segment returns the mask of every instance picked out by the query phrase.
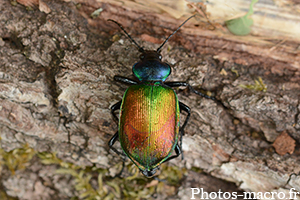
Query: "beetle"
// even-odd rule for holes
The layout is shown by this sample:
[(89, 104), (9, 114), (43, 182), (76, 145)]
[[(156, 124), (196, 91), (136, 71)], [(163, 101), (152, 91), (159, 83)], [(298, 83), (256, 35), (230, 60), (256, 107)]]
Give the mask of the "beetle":
[[(182, 152), (181, 148), (184, 131), (190, 116), (190, 107), (179, 101), (175, 92), (172, 87), (186, 86), (193, 92), (206, 98), (213, 99), (213, 98), (194, 89), (186, 82), (164, 82), (171, 73), (171, 69), (170, 65), (162, 61), (162, 57), (160, 51), (165, 44), (183, 25), (195, 15), (193, 15), (183, 22), (160, 46), (157, 50), (145, 50), (139, 46), (119, 23), (111, 19), (108, 20), (118, 25), (129, 39), (136, 45), (141, 53), (140, 57), (140, 61), (133, 65), (132, 71), (138, 81), (133, 80), (122, 76), (114, 76), (114, 80), (131, 85), (126, 91), (122, 99), (111, 107), (112, 116), (118, 121), (118, 130), (109, 141), (108, 146), (119, 155), (123, 154), (113, 146), (117, 140), (119, 140), (123, 151), (146, 177), (152, 177), (156, 172), (159, 166), (163, 163), (178, 157)], [(186, 119), (180, 128), (180, 112), (186, 112)], [(114, 113), (120, 109), (119, 117)], [(174, 150), (176, 155), (171, 155)]]

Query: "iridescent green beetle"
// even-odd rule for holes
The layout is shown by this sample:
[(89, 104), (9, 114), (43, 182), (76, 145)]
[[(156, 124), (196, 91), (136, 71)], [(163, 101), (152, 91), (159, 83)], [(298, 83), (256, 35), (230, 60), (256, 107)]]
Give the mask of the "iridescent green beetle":
[[(108, 20), (117, 24), (134, 44), (138, 47), (141, 53), (139, 62), (134, 65), (132, 69), (134, 75), (139, 81), (132, 80), (121, 76), (115, 76), (114, 80), (133, 85), (127, 89), (122, 100), (112, 106), (111, 111), (115, 119), (119, 120), (119, 129), (109, 142), (109, 147), (118, 154), (122, 154), (113, 147), (118, 138), (122, 148), (127, 157), (129, 157), (145, 176), (152, 177), (156, 172), (159, 165), (165, 162), (177, 157), (182, 153), (181, 146), (182, 137), (184, 134), (184, 129), (190, 117), (190, 108), (184, 104), (178, 101), (177, 95), (171, 87), (185, 86), (195, 93), (207, 98), (213, 98), (194, 90), (187, 82), (164, 82), (171, 73), (171, 68), (168, 64), (161, 61), (162, 57), (160, 53), (162, 47), (186, 22), (194, 16), (192, 16), (184, 22), (170, 35), (156, 51), (151, 51), (145, 50), (136, 43), (120, 24), (112, 20)], [(179, 126), (180, 116), (180, 111), (185, 111), (187, 116), (182, 126)], [(118, 118), (114, 112), (120, 108), (120, 117)], [(171, 155), (174, 150), (176, 154), (172, 156)]]

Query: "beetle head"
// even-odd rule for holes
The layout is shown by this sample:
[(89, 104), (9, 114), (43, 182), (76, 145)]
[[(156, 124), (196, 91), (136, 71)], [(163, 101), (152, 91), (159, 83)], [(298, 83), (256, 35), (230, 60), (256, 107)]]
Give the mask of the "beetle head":
[(133, 66), (132, 70), (135, 76), (141, 81), (165, 81), (168, 76), (169, 76), (171, 72), (171, 68), (168, 64), (161, 61), (162, 56), (161, 55), (158, 51), (152, 51), (144, 50), (140, 56), (140, 61)]
[(168, 76), (169, 76), (171, 72), (171, 68), (168, 64), (161, 61), (161, 56), (160, 52), (162, 48), (171, 37), (188, 21), (192, 18), (196, 16), (194, 15), (185, 20), (172, 34), (169, 35), (169, 36), (160, 46), (156, 51), (148, 51), (143, 48), (137, 44), (135, 40), (130, 36), (122, 26), (122, 25), (115, 21), (111, 19), (107, 20), (113, 22), (119, 26), (123, 31), (128, 38), (136, 45), (141, 53), (142, 53), (140, 57), (141, 61), (140, 61), (134, 65), (132, 70), (133, 70), (134, 75), (141, 81), (165, 81)]

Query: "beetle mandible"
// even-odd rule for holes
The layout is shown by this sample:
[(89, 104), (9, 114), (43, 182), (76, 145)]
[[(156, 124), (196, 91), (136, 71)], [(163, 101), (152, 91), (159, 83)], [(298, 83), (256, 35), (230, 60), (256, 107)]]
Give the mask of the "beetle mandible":
[[(195, 14), (183, 22), (161, 45), (157, 50), (145, 50), (137, 44), (119, 23), (113, 20), (109, 19), (120, 27), (126, 35), (138, 48), (141, 53), (140, 57), (140, 61), (133, 65), (132, 72), (138, 81), (133, 80), (122, 76), (114, 76), (114, 80), (132, 85), (126, 91), (122, 100), (115, 104), (111, 108), (111, 112), (114, 118), (119, 121), (118, 131), (114, 135), (109, 142), (109, 147), (119, 155), (123, 154), (113, 147), (114, 143), (119, 139), (122, 148), (125, 153), (146, 177), (152, 177), (156, 172), (160, 164), (175, 158), (182, 154), (181, 145), (185, 127), (190, 117), (190, 107), (179, 101), (175, 92), (172, 87), (186, 86), (193, 92), (207, 98), (212, 99), (214, 98), (193, 89), (187, 82), (164, 82), (171, 73), (171, 69), (170, 65), (162, 61), (161, 50), (164, 45), (186, 22), (195, 16)], [(182, 127), (179, 126), (180, 114), (181, 111), (186, 111), (187, 115)], [(119, 120), (114, 112), (120, 109)], [(176, 155), (171, 155), (174, 150)]]

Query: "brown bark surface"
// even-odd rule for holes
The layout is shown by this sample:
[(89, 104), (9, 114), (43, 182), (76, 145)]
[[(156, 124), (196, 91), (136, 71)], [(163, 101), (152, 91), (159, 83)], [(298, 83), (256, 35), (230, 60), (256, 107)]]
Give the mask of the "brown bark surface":
[[(133, 78), (131, 68), (139, 59), (138, 51), (115, 24), (106, 20), (113, 19), (119, 22), (139, 44), (147, 49), (155, 49), (183, 22), (164, 14), (144, 12), (132, 7), (89, 1), (79, 2), (47, 1), (43, 2), (43, 9), (36, 7), (31, 10), (20, 4), (13, 6), (10, 1), (0, 0), (0, 127), (2, 156), (1, 167), (1, 187), (8, 195), (22, 199), (68, 199), (81, 193), (74, 189), (74, 180), (70, 176), (55, 173), (58, 165), (44, 165), (35, 157), (25, 164), (24, 168), (12, 172), (5, 164), (5, 153), (21, 148), (26, 144), (36, 152), (56, 152), (59, 158), (82, 168), (94, 167), (108, 170), (107, 176), (114, 176), (118, 171), (122, 159), (109, 149), (107, 143), (116, 131), (117, 126), (110, 113), (110, 107), (121, 99), (128, 86), (112, 80), (117, 75)], [(167, 186), (168, 193), (158, 192), (150, 197), (158, 199), (191, 199), (191, 187), (203, 188), (207, 191), (247, 191), (260, 192), (281, 191), (288, 194), (290, 187), (300, 192), (300, 151), (299, 147), (300, 137), (300, 86), (299, 49), (289, 50), (279, 47), (273, 48), (270, 53), (271, 44), (261, 45), (234, 38), (223, 37), (210, 30), (201, 29), (202, 25), (196, 18), (184, 26), (162, 49), (163, 60), (171, 64), (173, 72), (167, 81), (186, 81), (199, 91), (210, 91), (217, 101), (203, 98), (184, 88), (175, 89), (180, 100), (191, 108), (191, 118), (187, 126), (183, 142), (184, 160), (175, 159), (164, 165), (176, 166), (184, 172), (179, 185)], [(95, 19), (89, 16), (98, 8), (104, 9)], [(97, 188), (97, 174), (95, 177), (90, 182)], [(286, 41), (287, 45), (298, 46), (292, 41)], [(159, 185), (161, 184), (149, 179), (149, 184)], [(126, 170), (122, 177), (129, 176)]]

